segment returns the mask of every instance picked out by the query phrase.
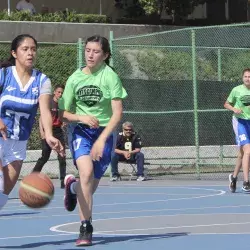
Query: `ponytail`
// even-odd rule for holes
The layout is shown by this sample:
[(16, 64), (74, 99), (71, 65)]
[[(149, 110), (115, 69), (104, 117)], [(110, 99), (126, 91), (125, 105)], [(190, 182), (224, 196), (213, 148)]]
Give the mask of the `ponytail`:
[(12, 55), (10, 58), (4, 61), (0, 62), (0, 68), (5, 68), (10, 66), (14, 66), (15, 64), (15, 59)]

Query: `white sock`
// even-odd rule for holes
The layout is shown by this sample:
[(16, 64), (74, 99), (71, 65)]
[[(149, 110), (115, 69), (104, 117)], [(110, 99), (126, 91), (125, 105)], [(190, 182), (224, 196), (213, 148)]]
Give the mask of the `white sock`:
[(4, 177), (3, 172), (4, 171), (0, 170), (0, 192), (3, 192), (4, 190)]
[(4, 207), (8, 200), (8, 195), (4, 194), (1, 192), (0, 193), (0, 210)]
[(77, 182), (73, 182), (70, 186), (70, 190), (72, 194), (76, 194), (76, 187), (78, 182), (76, 181)]

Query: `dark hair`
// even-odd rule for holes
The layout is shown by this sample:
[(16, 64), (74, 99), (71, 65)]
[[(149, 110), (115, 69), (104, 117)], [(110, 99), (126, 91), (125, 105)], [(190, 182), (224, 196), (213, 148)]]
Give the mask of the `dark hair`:
[(31, 38), (34, 42), (37, 48), (38, 45), (36, 39), (32, 36), (28, 34), (22, 34), (20, 35), (19, 35), (12, 41), (11, 46), (10, 52), (11, 54), (10, 58), (4, 61), (0, 62), (0, 68), (5, 67), (7, 67), (15, 65), (15, 59), (12, 54), (11, 52), (14, 51), (16, 52), (18, 47), (19, 47), (25, 38)]
[(58, 89), (58, 88), (62, 88), (64, 91), (64, 87), (65, 88), (63, 84), (58, 84), (54, 87), (54, 91)]
[(100, 43), (102, 50), (105, 54), (108, 53), (108, 57), (105, 59), (105, 63), (108, 65), (109, 65), (111, 56), (111, 52), (109, 42), (107, 38), (106, 40), (106, 38), (99, 35), (96, 35), (92, 36), (88, 38), (87, 39), (85, 43), (86, 46), (88, 42), (96, 42)]
[(247, 68), (243, 70), (242, 75), (243, 76), (245, 72), (250, 72), (250, 68)]

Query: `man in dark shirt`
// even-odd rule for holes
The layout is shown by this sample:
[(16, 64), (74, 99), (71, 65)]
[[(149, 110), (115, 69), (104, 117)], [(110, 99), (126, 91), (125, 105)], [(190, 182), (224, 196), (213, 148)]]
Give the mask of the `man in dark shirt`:
[(134, 133), (133, 124), (130, 122), (126, 122), (122, 124), (123, 131), (119, 133), (117, 138), (115, 152), (112, 158), (111, 162), (111, 166), (112, 176), (111, 181), (116, 181), (120, 179), (120, 175), (118, 171), (118, 165), (119, 161), (121, 162), (136, 163), (137, 165), (137, 177), (138, 175), (137, 181), (143, 181), (145, 180), (144, 173), (144, 155), (141, 151), (141, 139), (139, 135), (135, 132)]
[[(59, 139), (63, 146), (65, 151), (65, 143), (63, 128), (63, 124), (59, 118), (59, 114), (58, 101), (61, 97), (63, 93), (64, 89), (64, 85), (56, 85), (54, 89), (53, 97), (51, 101), (51, 109), (53, 125), (53, 136), (58, 139)], [(47, 143), (45, 139), (44, 131), (42, 126), (41, 119), (39, 119), (39, 125), (40, 133), (42, 141), (42, 155), (38, 160), (33, 170), (33, 172), (40, 172), (45, 164), (49, 159), (52, 150), (48, 144)], [(64, 155), (63, 157), (58, 154), (59, 167), (60, 171), (61, 188), (64, 188), (64, 179), (66, 175), (66, 158)]]

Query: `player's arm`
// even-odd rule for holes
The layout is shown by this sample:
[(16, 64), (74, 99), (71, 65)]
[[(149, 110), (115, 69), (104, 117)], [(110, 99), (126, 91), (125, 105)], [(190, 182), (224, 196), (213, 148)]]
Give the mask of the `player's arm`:
[(41, 117), (39, 119), (39, 128), (41, 139), (45, 139), (44, 129), (43, 129)]
[(227, 99), (224, 104), (224, 108), (226, 108), (228, 110), (232, 111), (236, 114), (238, 114), (242, 113), (242, 110), (238, 108), (236, 108), (235, 109), (234, 104), (236, 100), (235, 95), (235, 90), (233, 89), (230, 94), (228, 98)]
[(52, 130), (52, 118), (50, 109), (50, 105), (51, 95), (49, 94), (44, 94), (40, 96), (39, 100), (39, 104), (40, 112), (41, 116), (40, 117), (41, 125), (44, 131), (44, 136), (46, 137), (50, 137), (53, 135)]
[(122, 100), (120, 99), (113, 99), (111, 102), (112, 109), (112, 113), (113, 113), (109, 122), (99, 137), (98, 140), (106, 141), (106, 140), (109, 136), (115, 129), (118, 125), (122, 117), (123, 108), (122, 105)]

